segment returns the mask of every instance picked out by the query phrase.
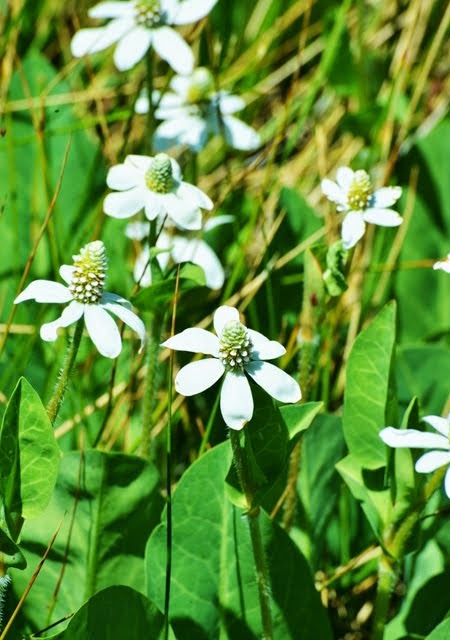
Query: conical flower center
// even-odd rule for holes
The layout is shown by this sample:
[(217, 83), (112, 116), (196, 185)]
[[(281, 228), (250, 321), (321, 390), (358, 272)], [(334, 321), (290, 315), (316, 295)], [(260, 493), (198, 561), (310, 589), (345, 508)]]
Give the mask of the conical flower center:
[(159, 153), (153, 158), (151, 165), (145, 176), (145, 181), (146, 185), (151, 191), (162, 194), (166, 194), (170, 192), (173, 186), (173, 172), (170, 157), (163, 153)]
[(106, 277), (107, 261), (105, 249), (104, 245), (102, 241), (96, 241), (88, 244), (80, 250), (79, 255), (73, 256), (74, 262), (74, 270), (69, 288), (75, 300), (84, 304), (97, 304), (99, 301), (103, 292)]
[(369, 175), (363, 170), (359, 170), (354, 173), (354, 176), (347, 193), (347, 203), (350, 209), (355, 210), (363, 210), (368, 207), (369, 204), (372, 197), (372, 187)]
[(250, 358), (253, 346), (246, 327), (237, 321), (231, 321), (225, 327), (220, 337), (219, 348), (219, 358), (227, 370), (243, 370), (245, 366), (250, 362)]
[(194, 104), (207, 100), (209, 96), (214, 90), (214, 80), (210, 70), (204, 67), (198, 67), (192, 74), (190, 80), (190, 84), (187, 91), (186, 97), (187, 103)]
[(161, 9), (159, 0), (138, 0), (135, 2), (136, 16), (136, 23), (150, 29), (165, 23), (165, 14)]

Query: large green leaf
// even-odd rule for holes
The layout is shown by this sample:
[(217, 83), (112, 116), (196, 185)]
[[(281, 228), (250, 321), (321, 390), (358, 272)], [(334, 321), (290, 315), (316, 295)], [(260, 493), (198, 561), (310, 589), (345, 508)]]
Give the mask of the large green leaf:
[[(205, 640), (221, 637), (249, 639), (260, 637), (261, 628), (256, 581), (248, 524), (242, 514), (228, 499), (224, 483), (231, 463), (231, 449), (228, 443), (222, 443), (203, 456), (189, 468), (182, 478), (173, 496), (173, 540), (170, 621), (178, 640), (190, 639)], [(307, 563), (288, 535), (261, 512), (261, 521), (263, 542), (270, 572), (274, 619), (274, 638), (298, 638), (300, 628), (302, 640), (328, 640), (331, 636), (327, 619), (314, 585)], [(148, 596), (162, 609), (165, 593), (167, 527), (165, 520), (151, 535), (146, 551)]]
[(426, 636), (425, 640), (447, 640), (450, 636), (450, 619), (446, 619), (434, 629), (432, 633)]
[[(14, 589), (18, 596), (22, 593), (59, 523), (63, 520), (63, 524), (33, 591), (33, 598), (27, 599), (22, 610), (27, 621), (35, 630), (78, 610), (82, 603), (103, 588), (118, 584), (126, 585), (140, 591), (144, 591), (143, 561), (146, 542), (154, 526), (159, 522), (162, 507), (157, 470), (139, 457), (90, 450), (82, 453), (72, 452), (64, 456), (52, 502), (40, 518), (25, 523), (21, 545), (28, 562), (28, 571), (13, 574)], [(55, 604), (51, 605), (54, 591), (62, 577)]]
[(15, 539), (21, 529), (15, 531), (12, 522), (18, 519), (35, 517), (45, 509), (51, 497), (57, 477), (60, 459), (60, 452), (54, 436), (52, 425), (38, 395), (24, 377), (17, 384), (6, 409), (0, 432), (0, 492), (9, 526), (13, 527), (12, 534)]
[(366, 329), (362, 331), (356, 339), (350, 354), (346, 370), (347, 380), (345, 394), (343, 420), (344, 435), (351, 455), (360, 466), (369, 469), (376, 469), (386, 464), (386, 452), (385, 447), (378, 434), (386, 424), (389, 410), (391, 369), (395, 340), (395, 304), (391, 303), (383, 309)]
[(162, 630), (164, 621), (163, 615), (144, 595), (126, 586), (113, 586), (100, 591), (86, 602), (71, 620), (66, 630), (62, 635), (63, 640), (108, 640), (141, 639), (145, 638), (156, 640)]

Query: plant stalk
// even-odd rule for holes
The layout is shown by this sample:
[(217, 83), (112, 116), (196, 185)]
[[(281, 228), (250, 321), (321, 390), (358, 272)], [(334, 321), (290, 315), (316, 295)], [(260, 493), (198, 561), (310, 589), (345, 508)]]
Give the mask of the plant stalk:
[(52, 396), (47, 406), (47, 413), (52, 424), (54, 424), (59, 412), (73, 369), (81, 340), (84, 324), (84, 320), (82, 316), (76, 324), (74, 333), (67, 350), (61, 371), (60, 372), (56, 386)]
[(259, 516), (260, 510), (259, 506), (254, 504), (254, 491), (249, 478), (247, 461), (244, 450), (241, 446), (239, 432), (234, 430), (230, 429), (230, 439), (232, 447), (235, 464), (241, 487), (245, 496), (248, 508), (248, 519), (255, 566), (264, 640), (273, 640), (273, 628), (271, 608), (271, 597), (270, 580), (263, 545), (260, 527)]

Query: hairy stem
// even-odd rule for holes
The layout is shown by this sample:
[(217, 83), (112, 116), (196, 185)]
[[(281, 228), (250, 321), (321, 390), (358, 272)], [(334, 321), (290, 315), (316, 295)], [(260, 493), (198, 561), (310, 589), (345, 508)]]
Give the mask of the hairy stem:
[(260, 529), (259, 514), (260, 513), (259, 506), (254, 504), (254, 491), (249, 478), (248, 467), (245, 453), (241, 446), (239, 432), (230, 429), (230, 438), (233, 452), (234, 460), (241, 487), (245, 495), (248, 508), (248, 517), (251, 540), (255, 566), (259, 599), (263, 631), (263, 640), (273, 640), (273, 627), (271, 610), (270, 581), (269, 576)]
[(82, 335), (84, 323), (83, 316), (76, 323), (75, 331), (67, 350), (62, 368), (60, 372), (56, 386), (52, 397), (47, 406), (47, 413), (52, 424), (54, 424), (60, 409), (74, 366)]

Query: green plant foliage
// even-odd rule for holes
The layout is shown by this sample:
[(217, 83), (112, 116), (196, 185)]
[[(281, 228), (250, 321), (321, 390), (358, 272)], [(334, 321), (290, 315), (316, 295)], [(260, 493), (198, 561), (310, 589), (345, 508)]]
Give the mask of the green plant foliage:
[[(227, 637), (256, 638), (260, 633), (260, 623), (256, 585), (248, 527), (243, 513), (228, 501), (223, 484), (231, 463), (231, 451), (228, 443), (224, 443), (206, 454), (185, 473), (173, 497), (173, 539), (171, 609), (170, 620), (176, 636), (180, 640), (194, 637), (205, 640), (226, 632)], [(303, 557), (284, 531), (264, 517), (263, 522), (263, 540), (271, 578), (274, 609), (275, 638), (295, 638), (300, 627), (304, 638), (331, 638), (327, 620), (314, 587), (309, 569)], [(166, 563), (166, 525), (164, 521), (151, 536), (146, 550), (148, 595), (159, 607), (163, 606)]]
[(16, 541), (19, 534), (22, 519), (35, 518), (45, 509), (51, 498), (57, 477), (60, 457), (59, 449), (54, 436), (52, 426), (40, 398), (25, 378), (21, 378), (12, 394), (4, 415), (0, 432), (0, 493), (2, 501), (2, 509), (12, 536)]
[(395, 304), (389, 304), (355, 340), (346, 369), (347, 381), (345, 395), (343, 421), (344, 434), (351, 456), (359, 466), (374, 470), (386, 465), (386, 456), (385, 447), (378, 435), (380, 429), (387, 425), (390, 415), (391, 391), (390, 387), (391, 377), (391, 370), (395, 340)]
[(126, 586), (112, 586), (101, 591), (90, 598), (72, 618), (66, 630), (61, 636), (64, 640), (122, 640), (126, 638), (146, 638), (159, 639), (163, 626), (163, 616), (151, 602), (142, 594)]
[[(32, 602), (26, 601), (23, 611), (36, 628), (42, 628), (49, 623), (76, 611), (83, 602), (102, 589), (120, 583), (144, 593), (144, 575), (142, 570), (145, 545), (150, 532), (159, 520), (162, 504), (158, 489), (158, 474), (152, 465), (137, 457), (116, 453), (88, 451), (69, 453), (63, 457), (59, 477), (51, 503), (43, 516), (25, 524), (20, 545), (28, 563), (28, 571), (13, 573), (14, 591), (20, 596), (61, 521), (62, 525), (40, 578), (40, 588)], [(53, 603), (54, 588), (58, 589), (58, 600)]]

